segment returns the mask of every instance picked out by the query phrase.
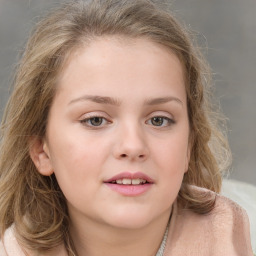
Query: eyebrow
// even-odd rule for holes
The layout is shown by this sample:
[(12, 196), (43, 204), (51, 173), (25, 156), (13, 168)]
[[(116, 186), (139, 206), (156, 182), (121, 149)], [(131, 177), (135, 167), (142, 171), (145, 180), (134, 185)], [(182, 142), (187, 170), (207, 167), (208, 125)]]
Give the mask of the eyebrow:
[(103, 96), (89, 95), (85, 95), (83, 96), (70, 101), (69, 104), (69, 105), (77, 102), (84, 101), (90, 101), (101, 104), (105, 104), (119, 106), (121, 105), (121, 102), (117, 99), (111, 97)]
[(174, 101), (182, 105), (183, 107), (183, 103), (179, 98), (171, 96), (166, 96), (168, 97), (161, 97), (157, 98), (147, 99), (145, 102), (146, 105), (157, 105), (167, 103), (173, 101)]
[[(78, 102), (83, 101), (90, 101), (101, 104), (105, 104), (110, 105), (119, 106), (121, 105), (121, 101), (115, 98), (106, 96), (88, 95), (84, 95), (84, 96), (71, 100), (68, 105)], [(171, 96), (167, 96), (169, 97), (150, 98), (145, 100), (144, 104), (147, 105), (155, 105), (164, 104), (169, 102), (174, 101), (182, 105), (183, 107), (183, 102), (178, 98)]]

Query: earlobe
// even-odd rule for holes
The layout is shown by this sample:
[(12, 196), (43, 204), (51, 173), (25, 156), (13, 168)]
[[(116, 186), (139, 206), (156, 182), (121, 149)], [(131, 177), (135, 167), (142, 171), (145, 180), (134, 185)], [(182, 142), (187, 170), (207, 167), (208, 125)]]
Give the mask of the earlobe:
[(45, 176), (50, 176), (53, 172), (53, 170), (51, 162), (49, 155), (49, 151), (46, 143), (44, 140), (37, 137), (31, 139), (29, 149), (30, 156), (37, 169), (39, 173)]

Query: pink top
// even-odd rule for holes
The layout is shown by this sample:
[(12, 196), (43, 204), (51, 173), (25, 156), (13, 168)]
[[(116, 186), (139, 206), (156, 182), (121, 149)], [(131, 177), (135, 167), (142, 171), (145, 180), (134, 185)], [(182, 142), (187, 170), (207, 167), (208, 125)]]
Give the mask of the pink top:
[[(221, 256), (253, 256), (250, 239), (249, 222), (246, 212), (242, 208), (232, 201), (222, 196), (217, 195), (215, 207), (209, 214), (203, 215), (196, 214), (189, 210), (181, 209), (175, 201), (172, 216), (169, 227), (169, 231), (165, 249), (164, 256)], [(0, 256), (26, 256), (17, 242), (14, 235), (14, 229), (12, 225), (5, 233), (3, 241), (0, 241)], [(67, 254), (63, 245), (44, 254), (44, 256), (66, 256)], [(207, 194), (207, 196), (213, 196), (216, 194), (200, 188), (194, 188)], [(32, 256), (37, 255), (34, 253), (30, 253), (27, 255)]]

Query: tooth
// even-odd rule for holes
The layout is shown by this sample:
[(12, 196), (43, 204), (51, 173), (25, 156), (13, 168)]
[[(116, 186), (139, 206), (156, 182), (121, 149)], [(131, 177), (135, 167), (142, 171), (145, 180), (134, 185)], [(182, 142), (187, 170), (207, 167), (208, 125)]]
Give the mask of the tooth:
[(133, 179), (132, 182), (133, 185), (139, 185), (141, 183), (140, 179)]
[(126, 185), (127, 184), (131, 184), (132, 182), (132, 180), (130, 179), (125, 179), (125, 177), (122, 181), (122, 183)]
[(118, 179), (120, 180), (113, 181), (113, 183), (127, 185), (131, 185), (131, 184), (135, 185), (144, 184), (146, 183), (146, 180), (142, 179), (131, 179), (126, 178), (122, 179)]

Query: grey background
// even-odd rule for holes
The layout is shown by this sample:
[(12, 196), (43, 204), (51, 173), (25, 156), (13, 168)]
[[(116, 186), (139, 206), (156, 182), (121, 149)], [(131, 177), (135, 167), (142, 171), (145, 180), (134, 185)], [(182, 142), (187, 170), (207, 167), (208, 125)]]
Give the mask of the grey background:
[[(193, 30), (198, 36), (198, 40), (203, 47), (207, 46), (207, 51), (204, 51), (213, 71), (217, 97), (221, 104), (223, 112), (229, 119), (228, 125), (229, 131), (229, 139), (233, 155), (233, 163), (231, 171), (230, 178), (247, 182), (252, 184), (256, 184), (256, 115), (255, 110), (256, 102), (255, 98), (256, 94), (255, 76), (256, 72), (256, 0), (172, 0), (172, 8), (175, 12), (177, 17)], [(38, 17), (45, 13), (48, 9), (60, 2), (64, 2), (64, 0), (0, 0), (0, 119), (9, 94), (9, 86), (16, 64), (19, 59), (20, 54), (31, 29), (36, 22)]]

